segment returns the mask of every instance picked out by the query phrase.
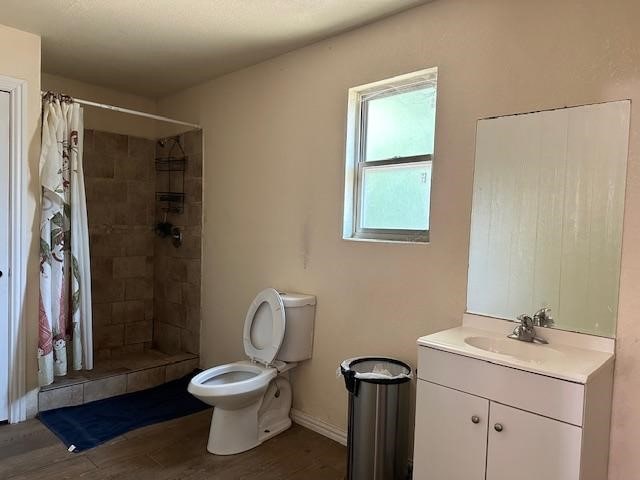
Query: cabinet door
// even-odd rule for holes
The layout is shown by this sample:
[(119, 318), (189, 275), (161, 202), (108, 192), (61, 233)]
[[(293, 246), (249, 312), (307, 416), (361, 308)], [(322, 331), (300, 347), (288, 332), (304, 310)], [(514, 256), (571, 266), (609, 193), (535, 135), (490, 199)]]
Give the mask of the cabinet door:
[(579, 480), (580, 472), (580, 454), (582, 429), (572, 425), (513, 408), (491, 402), (486, 480)]
[(416, 415), (413, 480), (485, 480), (485, 470), (489, 400), (420, 380), (417, 383)]

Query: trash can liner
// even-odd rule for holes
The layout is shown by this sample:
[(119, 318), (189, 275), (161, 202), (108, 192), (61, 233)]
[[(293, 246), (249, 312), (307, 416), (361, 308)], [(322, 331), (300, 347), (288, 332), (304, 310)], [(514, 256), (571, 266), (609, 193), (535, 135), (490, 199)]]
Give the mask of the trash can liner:
[(404, 382), (413, 378), (413, 374), (411, 368), (407, 365), (397, 360), (383, 357), (354, 357), (343, 361), (337, 371), (337, 376), (344, 375), (345, 386), (350, 393), (357, 395), (358, 389), (358, 380), (363, 380), (377, 384), (392, 384)]

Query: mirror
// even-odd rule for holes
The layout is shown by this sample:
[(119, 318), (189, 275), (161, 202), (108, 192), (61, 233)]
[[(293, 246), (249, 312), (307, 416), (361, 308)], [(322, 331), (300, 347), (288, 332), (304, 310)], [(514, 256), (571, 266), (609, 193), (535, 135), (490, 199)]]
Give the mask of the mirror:
[(615, 336), (618, 302), (618, 295), (629, 129), (630, 101), (607, 103), (478, 120), (477, 131), (467, 301), (467, 312), (514, 321), (522, 313), (532, 314), (543, 307), (550, 307), (555, 328), (609, 337)]

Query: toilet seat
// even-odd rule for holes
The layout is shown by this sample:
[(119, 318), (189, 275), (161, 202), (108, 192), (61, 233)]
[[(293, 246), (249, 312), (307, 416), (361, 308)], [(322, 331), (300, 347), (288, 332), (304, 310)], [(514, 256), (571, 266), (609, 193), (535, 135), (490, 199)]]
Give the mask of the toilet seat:
[(277, 376), (279, 372), (285, 369), (288, 365), (274, 359), (284, 339), (285, 321), (285, 314), (284, 305), (279, 293), (274, 288), (267, 288), (259, 293), (250, 305), (245, 320), (243, 338), (245, 352), (251, 361), (243, 361), (221, 365), (206, 370), (193, 377), (187, 390), (194, 395), (211, 398), (234, 397), (256, 394), (266, 389), (270, 381)]
[(277, 374), (277, 369), (266, 367), (258, 364), (246, 362), (238, 362), (223, 365), (211, 368), (200, 373), (191, 379), (188, 389), (189, 392), (197, 396), (235, 396), (262, 390)]
[(274, 288), (267, 288), (257, 294), (250, 306), (246, 315), (243, 333), (243, 342), (246, 355), (253, 361), (269, 366), (273, 365), (276, 356), (282, 344), (285, 332), (285, 311), (283, 302), (279, 293)]

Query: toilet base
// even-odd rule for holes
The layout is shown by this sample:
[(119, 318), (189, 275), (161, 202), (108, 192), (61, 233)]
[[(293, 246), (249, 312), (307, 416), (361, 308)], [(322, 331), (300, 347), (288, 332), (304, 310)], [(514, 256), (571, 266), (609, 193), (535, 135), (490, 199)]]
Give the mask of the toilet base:
[(256, 402), (246, 407), (235, 410), (228, 410), (218, 407), (214, 408), (207, 450), (211, 453), (218, 455), (230, 455), (240, 453), (256, 447), (265, 441), (288, 429), (292, 424), (289, 416), (292, 396), (290, 384), (286, 378), (279, 376), (271, 381), (264, 395)]
[(275, 424), (269, 429), (262, 432), (259, 436), (259, 443), (262, 443), (279, 434), (291, 427), (292, 423), (291, 419), (288, 417), (284, 419), (277, 424)]
[(233, 410), (226, 410), (220, 407), (214, 407), (214, 409), (207, 448), (208, 452), (218, 455), (230, 455), (240, 453), (253, 448), (260, 444), (257, 434), (257, 413), (261, 403), (261, 399), (253, 404), (241, 409)]

